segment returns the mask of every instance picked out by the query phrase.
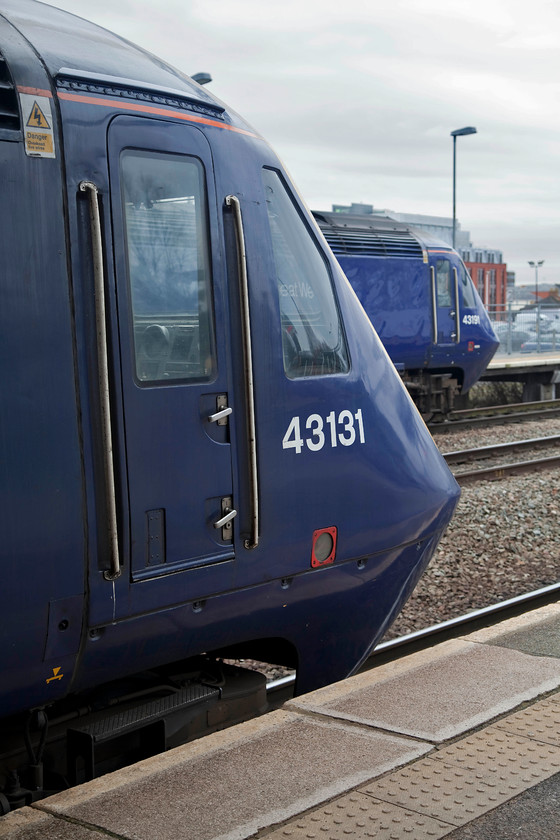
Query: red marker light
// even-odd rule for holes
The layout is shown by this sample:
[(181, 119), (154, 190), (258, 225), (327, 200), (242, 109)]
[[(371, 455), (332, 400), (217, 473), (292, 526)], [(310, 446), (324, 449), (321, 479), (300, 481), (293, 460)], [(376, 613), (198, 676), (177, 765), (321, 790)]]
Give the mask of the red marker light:
[(334, 562), (336, 552), (337, 536), (337, 527), (332, 527), (316, 530), (313, 534), (311, 566), (315, 568), (329, 564)]

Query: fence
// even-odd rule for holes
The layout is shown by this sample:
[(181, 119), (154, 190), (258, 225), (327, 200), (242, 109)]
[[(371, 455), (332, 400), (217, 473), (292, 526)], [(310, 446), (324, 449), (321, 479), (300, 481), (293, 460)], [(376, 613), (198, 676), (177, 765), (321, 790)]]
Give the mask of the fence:
[(531, 354), (560, 352), (560, 311), (538, 306), (530, 308), (514, 309), (511, 304), (487, 307), (492, 324), (500, 343), (497, 354)]

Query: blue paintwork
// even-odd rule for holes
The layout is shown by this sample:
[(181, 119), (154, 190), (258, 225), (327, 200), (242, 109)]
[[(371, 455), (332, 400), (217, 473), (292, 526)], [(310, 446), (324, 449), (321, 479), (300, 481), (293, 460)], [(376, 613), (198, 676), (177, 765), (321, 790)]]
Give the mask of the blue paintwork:
[[(81, 20), (29, 0), (5, 0), (0, 21), (0, 47), (17, 87), (52, 92), (57, 159), (27, 157), (20, 136), (0, 134), (1, 208), (4, 235), (0, 340), (0, 441), (2, 456), (2, 671), (0, 714), (7, 715), (133, 672), (235, 643), (274, 638), (286, 639), (297, 650), (299, 692), (345, 677), (357, 668), (401, 608), (429, 560), (457, 502), (459, 490), (357, 300), (296, 194), (293, 202), (331, 269), (352, 363), (348, 373), (288, 380), (283, 368), (279, 303), (261, 172), (264, 165), (284, 171), (265, 141), (195, 84), (153, 57)], [(141, 387), (134, 381), (123, 246), (118, 157), (123, 147), (196, 155), (206, 168), (218, 363), (212, 382)], [(117, 508), (123, 571), (113, 583), (103, 577), (109, 561), (104, 512), (93, 290), (87, 202), (77, 186), (86, 179), (99, 186), (104, 238)], [(244, 216), (252, 313), (261, 529), (261, 544), (251, 552), (242, 545), (248, 531), (247, 464), (235, 259), (226, 235), (231, 218), (223, 203), (229, 193), (239, 196)], [(284, 449), (281, 443), (293, 417), (328, 416), (343, 410), (362, 411), (365, 442), (323, 447), (320, 451)], [(161, 508), (167, 512), (169, 566), (151, 571), (144, 566), (146, 511)], [(211, 500), (231, 494), (239, 511), (232, 545), (224, 545), (211, 529)], [(334, 525), (339, 530), (335, 564), (311, 569), (312, 532)], [(205, 430), (204, 417), (215, 396), (224, 392), (233, 410), (227, 436)], [(163, 102), (140, 97), (125, 84), (120, 96), (111, 75), (176, 91)], [(61, 67), (87, 75), (78, 85), (54, 79)]]
[(456, 251), (423, 231), (412, 231), (405, 225), (371, 217), (344, 215), (337, 217), (332, 214), (316, 212), (316, 217), (322, 221), (321, 228), (328, 235), (328, 231), (324, 220), (366, 228), (379, 226), (381, 233), (386, 229), (408, 231), (421, 246), (422, 254), (395, 257), (337, 253), (338, 262), (350, 282), (391, 358), (399, 371), (409, 372), (422, 369), (432, 372), (448, 372), (458, 379), (461, 392), (466, 393), (485, 371), (499, 344), (484, 306), (470, 278), (468, 282), (474, 306), (465, 301), (461, 284), (459, 286), (460, 342), (451, 338), (456, 329), (454, 307), (438, 308), (438, 340), (434, 343), (431, 274), (438, 259), (448, 260), (451, 268), (460, 272), (463, 266), (460, 257)]

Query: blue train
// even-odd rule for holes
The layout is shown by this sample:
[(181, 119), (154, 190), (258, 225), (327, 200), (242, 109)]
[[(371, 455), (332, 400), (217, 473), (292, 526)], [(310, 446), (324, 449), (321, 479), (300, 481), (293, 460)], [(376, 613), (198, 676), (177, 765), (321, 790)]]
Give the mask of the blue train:
[(414, 588), (455, 508), (459, 490), (363, 311), (275, 155), (259, 135), (196, 83), (129, 42), (81, 19), (32, 0), (4, 0), (0, 17), (0, 189), (2, 256), (0, 325), (1, 532), (0, 812), (112, 767), (118, 751), (137, 758), (245, 716), (245, 696), (263, 706), (263, 681), (224, 660), (245, 656), (297, 668), (296, 692), (304, 692), (354, 673), (387, 629)]
[(484, 372), (499, 344), (483, 304), (461, 259), (455, 250), (423, 231), (416, 231), (406, 224), (368, 215), (315, 212), (314, 216), (339, 263), (357, 294), (387, 351), (422, 414), (428, 417), (437, 414), (445, 416), (453, 407), (456, 396), (465, 394)]

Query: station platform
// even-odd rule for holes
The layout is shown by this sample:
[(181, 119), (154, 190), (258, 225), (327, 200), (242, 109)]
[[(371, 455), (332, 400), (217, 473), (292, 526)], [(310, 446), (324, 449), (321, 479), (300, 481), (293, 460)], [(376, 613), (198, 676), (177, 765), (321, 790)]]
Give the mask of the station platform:
[(325, 840), (394, 840), (450, 837), (454, 840), (556, 840), (560, 835), (560, 605), (554, 604), (457, 639), (450, 640), (291, 701), (278, 710), (110, 774), (0, 818), (0, 838), (14, 840), (221, 840), (310, 840), (314, 838)]
[(557, 398), (560, 381), (560, 355), (559, 351), (538, 353), (496, 354), (481, 377), (481, 381), (508, 382), (520, 382), (524, 384), (523, 393), (523, 401), (553, 400)]
[(492, 358), (487, 367), (487, 371), (516, 370), (522, 370), (540, 369), (547, 370), (560, 368), (560, 351), (550, 351), (539, 353), (516, 353), (512, 354), (498, 353)]

